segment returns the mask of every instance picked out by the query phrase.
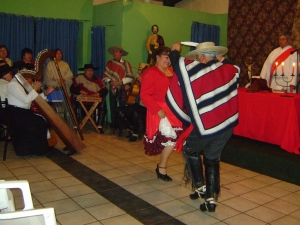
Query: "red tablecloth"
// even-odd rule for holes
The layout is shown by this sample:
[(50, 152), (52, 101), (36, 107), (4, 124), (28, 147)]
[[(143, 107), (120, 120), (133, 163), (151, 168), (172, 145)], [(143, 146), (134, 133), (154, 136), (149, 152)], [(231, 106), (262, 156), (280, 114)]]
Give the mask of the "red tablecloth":
[(243, 88), (239, 88), (238, 92), (239, 106), (239, 123), (234, 130), (234, 134), (237, 135), (269, 143), (278, 145), (285, 150), (292, 153), (299, 154), (300, 144), (300, 94), (294, 94), (288, 93), (287, 95), (292, 97), (283, 97), (285, 94), (262, 92), (251, 93), (246, 91), (249, 89)]

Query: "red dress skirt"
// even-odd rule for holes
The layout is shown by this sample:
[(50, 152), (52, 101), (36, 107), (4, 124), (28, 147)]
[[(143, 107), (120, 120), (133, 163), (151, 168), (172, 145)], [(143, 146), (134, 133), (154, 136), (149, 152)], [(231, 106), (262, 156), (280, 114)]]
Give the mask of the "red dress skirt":
[[(156, 155), (160, 154), (165, 147), (166, 146), (174, 146), (177, 138), (173, 138), (164, 136), (159, 130), (159, 124), (161, 119), (160, 118), (156, 112), (156, 114), (152, 114), (148, 111), (147, 110), (146, 127), (146, 134), (144, 135), (145, 153), (149, 155)], [(165, 111), (166, 115), (166, 116), (177, 135), (177, 137), (181, 134), (183, 130), (182, 127), (182, 122), (174, 115), (165, 102), (158, 102), (159, 106)]]

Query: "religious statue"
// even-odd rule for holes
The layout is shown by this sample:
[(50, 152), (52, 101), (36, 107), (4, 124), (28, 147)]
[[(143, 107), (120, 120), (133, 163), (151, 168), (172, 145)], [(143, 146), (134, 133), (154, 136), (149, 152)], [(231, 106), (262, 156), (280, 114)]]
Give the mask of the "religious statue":
[(151, 28), (152, 34), (149, 35), (146, 42), (146, 47), (148, 54), (147, 63), (153, 65), (152, 60), (152, 56), (158, 48), (164, 46), (164, 40), (162, 36), (158, 35), (158, 33), (159, 29), (157, 25), (153, 25)]
[(252, 71), (252, 67), (255, 63), (254, 61), (253, 63), (253, 58), (250, 56), (249, 55), (247, 62), (245, 62), (245, 64), (247, 67), (248, 72), (248, 76), (251, 83)]

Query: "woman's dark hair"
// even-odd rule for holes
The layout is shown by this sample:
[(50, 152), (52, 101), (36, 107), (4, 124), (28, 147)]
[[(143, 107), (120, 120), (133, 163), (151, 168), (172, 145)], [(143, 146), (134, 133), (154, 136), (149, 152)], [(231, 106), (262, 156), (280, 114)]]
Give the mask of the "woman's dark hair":
[(0, 74), (0, 78), (1, 78), (8, 73), (11, 73), (13, 77), (18, 71), (16, 68), (14, 68), (10, 67), (6, 62), (7, 61), (1, 60), (0, 61), (1, 67)]
[(29, 48), (23, 48), (21, 52), (21, 60), (25, 54), (28, 53), (32, 55), (33, 53), (33, 51)]
[(0, 45), (0, 49), (3, 48), (5, 48), (7, 52), (7, 58), (9, 55), (9, 51), (6, 46), (7, 45)]
[(62, 49), (56, 49), (54, 50), (56, 55), (57, 51), (60, 51), (62, 55), (62, 60), (63, 58), (63, 54), (61, 50)]
[(19, 68), (12, 68), (11, 72), (10, 72), (14, 78), (15, 74), (17, 74), (19, 70), (17, 69)]
[(171, 49), (169, 47), (165, 46), (161, 47), (158, 47), (160, 48), (156, 49), (152, 56), (153, 64), (155, 64), (157, 60), (156, 61), (156, 56), (167, 55), (171, 52)]

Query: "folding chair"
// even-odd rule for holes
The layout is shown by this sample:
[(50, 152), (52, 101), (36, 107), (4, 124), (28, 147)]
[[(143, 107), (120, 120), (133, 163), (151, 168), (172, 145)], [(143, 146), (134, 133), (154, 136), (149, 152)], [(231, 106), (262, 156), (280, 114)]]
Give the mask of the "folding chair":
[[(24, 180), (19, 180), (15, 181), (0, 181), (0, 225), (20, 225), (18, 224), (26, 225), (32, 225), (30, 224), (39, 225), (56, 225), (56, 219), (54, 209), (50, 208), (34, 209), (29, 185), (28, 181)], [(9, 190), (9, 188), (17, 188), (21, 189), (24, 203), (24, 207), (23, 210), (19, 210), (15, 211), (13, 200), (13, 196)]]

